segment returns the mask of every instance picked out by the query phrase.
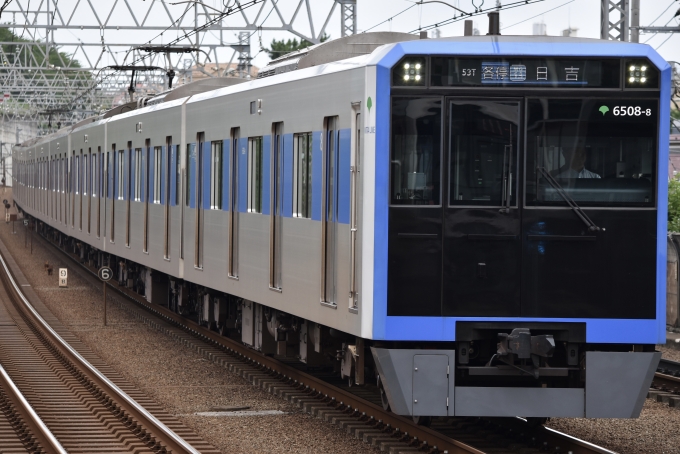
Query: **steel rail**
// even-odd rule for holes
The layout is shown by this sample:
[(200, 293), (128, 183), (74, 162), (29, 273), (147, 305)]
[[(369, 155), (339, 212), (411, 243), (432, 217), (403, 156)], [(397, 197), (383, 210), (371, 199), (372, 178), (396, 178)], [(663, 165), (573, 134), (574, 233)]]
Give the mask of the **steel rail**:
[(94, 383), (108, 395), (115, 400), (118, 405), (145, 428), (156, 441), (164, 444), (166, 448), (174, 453), (180, 453), (201, 454), (197, 450), (140, 405), (94, 367), (61, 337), (42, 317), (24, 295), (11, 272), (2, 254), (0, 252), (0, 263), (4, 271), (3, 275), (10, 283), (9, 289), (23, 306), (46, 335), (65, 357), (79, 368)]
[(67, 452), (51, 431), (44, 423), (20, 391), (2, 365), (0, 363), (0, 385), (9, 399), (14, 405), (16, 411), (21, 417), (23, 421), (29, 429), (32, 436), (34, 436), (43, 449), (50, 453), (61, 454), (67, 454)]

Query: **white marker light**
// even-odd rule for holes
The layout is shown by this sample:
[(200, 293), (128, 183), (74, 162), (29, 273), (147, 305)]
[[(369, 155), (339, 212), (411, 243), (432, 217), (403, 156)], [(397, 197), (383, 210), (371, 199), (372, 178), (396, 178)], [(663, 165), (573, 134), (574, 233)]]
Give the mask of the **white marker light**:
[(407, 81), (410, 79), (409, 75), (404, 75), (404, 80)]
[(418, 62), (415, 66), (416, 70), (419, 70), (421, 68), (421, 64), (419, 63)]
[(410, 64), (409, 63), (405, 63), (404, 66), (405, 69), (409, 69), (410, 68)]
[(630, 66), (630, 71), (633, 71), (637, 68), (635, 66)]
[(635, 81), (635, 78), (634, 77), (630, 77), (629, 79), (629, 83), (630, 81), (631, 83)]
[(640, 81), (643, 83), (647, 82), (646, 81), (646, 77), (641, 77)]
[(421, 77), (420, 75), (415, 75), (415, 80), (418, 81), (422, 78)]
[(642, 66), (641, 69), (641, 71), (644, 71), (642, 72), (646, 71), (647, 67), (646, 66)]

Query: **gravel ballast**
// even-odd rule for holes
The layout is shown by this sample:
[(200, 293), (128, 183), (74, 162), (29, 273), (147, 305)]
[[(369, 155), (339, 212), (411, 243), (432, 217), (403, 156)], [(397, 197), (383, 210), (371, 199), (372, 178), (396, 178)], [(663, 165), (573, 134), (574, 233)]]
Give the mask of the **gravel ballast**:
[[(50, 249), (43, 248), (38, 237), (33, 239), (33, 254), (25, 247), (24, 226), (18, 221), (15, 226), (16, 234), (12, 234), (12, 224), (0, 223), (0, 237), (41, 299), (62, 323), (71, 329), (78, 338), (134, 385), (151, 397), (207, 441), (224, 453), (374, 453), (379, 451), (336, 427), (311, 416), (285, 401), (255, 387), (244, 379), (205, 359), (193, 350), (175, 342), (168, 336), (147, 326), (118, 308), (112, 301), (123, 298), (109, 290), (108, 326), (103, 327), (103, 311), (101, 287), (94, 288), (81, 275), (82, 271), (69, 267)], [(194, 416), (198, 412), (209, 412), (232, 407), (249, 407), (244, 411), (279, 410), (284, 414), (257, 416)], [(58, 288), (57, 271), (61, 267), (68, 267), (68, 288)], [(45, 271), (45, 262), (53, 266), (54, 272), (50, 277)]]

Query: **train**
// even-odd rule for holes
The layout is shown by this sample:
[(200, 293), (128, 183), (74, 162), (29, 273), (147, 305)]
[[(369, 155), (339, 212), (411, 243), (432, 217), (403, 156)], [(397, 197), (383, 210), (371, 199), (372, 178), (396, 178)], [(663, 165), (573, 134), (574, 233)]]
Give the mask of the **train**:
[(649, 45), (581, 38), (489, 35), (439, 38), (387, 32), (353, 35), (306, 48), (272, 61), (253, 79), (219, 78), (191, 83), (125, 104), (52, 133), (14, 146), (13, 201), (43, 234), (94, 267), (111, 266), (119, 283), (137, 291), (152, 303), (165, 306), (264, 353), (284, 357), (307, 368), (329, 368), (350, 386), (373, 387), (384, 407), (425, 424), (439, 416), (637, 418), (661, 355), (654, 346), (665, 342), (666, 226), (671, 67)]

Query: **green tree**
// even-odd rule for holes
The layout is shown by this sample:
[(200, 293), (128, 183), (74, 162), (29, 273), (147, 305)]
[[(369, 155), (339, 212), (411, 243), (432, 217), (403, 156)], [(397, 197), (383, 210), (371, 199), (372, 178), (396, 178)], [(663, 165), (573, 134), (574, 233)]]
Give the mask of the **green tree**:
[[(309, 41), (302, 39), (299, 41), (295, 38), (292, 39), (282, 40), (273, 39), (269, 49), (264, 49), (268, 54), (271, 59), (276, 59), (288, 53), (308, 47), (314, 44)], [(325, 33), (321, 38), (321, 43), (326, 41), (331, 37)]]
[(673, 179), (669, 181), (668, 194), (668, 231), (675, 232), (680, 232), (680, 181)]

